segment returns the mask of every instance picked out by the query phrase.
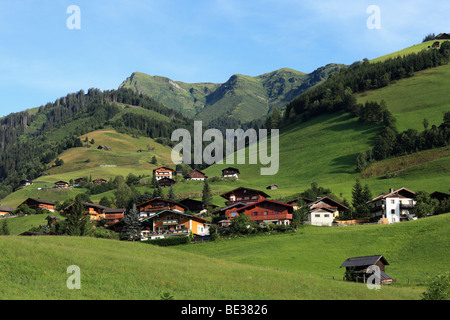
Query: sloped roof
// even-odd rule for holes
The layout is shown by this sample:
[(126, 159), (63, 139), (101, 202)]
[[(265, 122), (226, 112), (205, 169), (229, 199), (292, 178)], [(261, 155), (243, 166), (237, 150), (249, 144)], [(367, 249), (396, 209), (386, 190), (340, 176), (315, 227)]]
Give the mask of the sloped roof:
[(240, 212), (252, 207), (260, 204), (266, 202), (275, 204), (287, 207), (293, 209), (293, 206), (288, 204), (275, 201), (266, 199), (260, 201), (250, 204), (249, 204), (244, 207), (238, 209), (237, 212)]
[(374, 256), (353, 257), (348, 259), (344, 261), (340, 267), (353, 267), (368, 266), (376, 264), (381, 258), (381, 262), (385, 265), (389, 265), (389, 264), (385, 258), (381, 255), (372, 255)]
[(327, 196), (325, 197), (323, 197), (311, 203), (308, 203), (308, 207), (309, 205), (310, 207), (322, 201), (330, 205), (331, 206), (330, 204), (332, 204), (337, 207), (339, 208), (343, 208), (344, 210), (348, 210), (349, 208)]
[(229, 195), (237, 191), (243, 189), (241, 190), (246, 190), (253, 191), (261, 195), (266, 198), (270, 198), (270, 196), (263, 191), (258, 190), (244, 187), (240, 187), (235, 189), (234, 189), (221, 195), (220, 196), (228, 200), (229, 199)]
[(387, 198), (396, 194), (397, 193), (402, 192), (406, 192), (413, 196), (415, 195), (415, 192), (412, 191), (406, 188), (403, 187), (401, 188), (389, 193), (383, 194), (375, 198), (368, 202), (374, 202), (383, 199)]
[(168, 203), (174, 204), (175, 205), (179, 205), (179, 206), (184, 208), (185, 209), (189, 209), (186, 206), (178, 202), (176, 202), (164, 199), (165, 198), (155, 197), (157, 198), (153, 198), (146, 201), (137, 205), (137, 207), (141, 207), (146, 205), (151, 202), (156, 201), (162, 201)]

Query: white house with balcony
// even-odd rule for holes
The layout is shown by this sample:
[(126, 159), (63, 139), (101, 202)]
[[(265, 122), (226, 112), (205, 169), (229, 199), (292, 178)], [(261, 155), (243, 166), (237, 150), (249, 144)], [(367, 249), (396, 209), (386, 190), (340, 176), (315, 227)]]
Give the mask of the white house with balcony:
[(392, 189), (387, 193), (379, 196), (369, 201), (372, 216), (380, 221), (389, 223), (395, 223), (415, 219), (413, 209), (416, 204), (415, 197), (415, 192), (404, 188), (396, 190)]

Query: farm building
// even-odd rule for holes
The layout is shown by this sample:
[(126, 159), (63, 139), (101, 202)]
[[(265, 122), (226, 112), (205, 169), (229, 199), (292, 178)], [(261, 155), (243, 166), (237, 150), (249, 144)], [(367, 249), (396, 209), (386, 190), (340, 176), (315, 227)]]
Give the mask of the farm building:
[(274, 184), (271, 185), (267, 187), (266, 186), (266, 190), (277, 190), (278, 189), (278, 185)]
[(99, 185), (105, 183), (107, 183), (107, 180), (100, 178), (93, 180), (93, 184), (95, 185)]
[(450, 39), (450, 34), (448, 33), (441, 33), (436, 36), (436, 40), (446, 40)]
[(346, 279), (349, 281), (367, 283), (368, 278), (373, 274), (367, 269), (371, 266), (375, 266), (379, 267), (380, 271), (380, 284), (389, 284), (393, 282), (393, 279), (385, 273), (385, 266), (389, 264), (385, 258), (381, 255), (376, 255), (372, 256), (368, 256), (358, 257), (349, 258), (343, 262), (340, 268), (346, 267)]

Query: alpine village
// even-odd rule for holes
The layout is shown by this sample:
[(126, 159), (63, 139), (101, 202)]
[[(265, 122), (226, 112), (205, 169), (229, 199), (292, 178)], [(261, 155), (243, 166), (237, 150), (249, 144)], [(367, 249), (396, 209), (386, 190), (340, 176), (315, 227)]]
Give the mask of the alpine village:
[[(351, 65), (329, 64), (309, 74), (285, 68), (256, 77), (234, 75), (224, 84), (197, 83), (190, 84), (135, 72), (115, 90), (92, 89), (69, 94), (45, 105), (0, 118), (0, 283), (9, 285), (7, 290), (0, 289), (0, 298), (79, 298), (120, 299), (124, 298), (231, 299), (423, 299), (430, 279), (444, 276), (450, 262), (450, 111), (448, 101), (450, 70), (450, 34), (440, 33), (413, 47), (373, 60), (364, 59)], [(261, 164), (223, 162), (211, 164), (172, 163), (171, 153), (178, 142), (170, 138), (175, 129), (183, 128), (194, 134), (194, 121), (203, 121), (203, 131), (213, 127), (224, 133), (228, 129), (279, 130), (279, 171), (274, 175), (260, 175)], [(71, 291), (57, 289), (57, 269), (70, 264), (81, 265), (85, 290)], [(379, 267), (381, 290), (367, 290), (373, 265)], [(91, 273), (111, 284), (90, 286)], [(235, 145), (233, 153), (245, 150), (247, 161), (252, 146), (247, 143), (240, 150)], [(124, 292), (124, 283), (136, 283)], [(106, 281), (108, 273), (115, 281)], [(24, 276), (15, 279), (17, 271)]]

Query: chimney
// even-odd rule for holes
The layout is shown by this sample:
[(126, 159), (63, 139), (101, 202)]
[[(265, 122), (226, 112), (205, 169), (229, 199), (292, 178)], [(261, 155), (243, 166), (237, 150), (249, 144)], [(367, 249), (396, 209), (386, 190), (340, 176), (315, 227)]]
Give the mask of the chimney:
[(389, 193), (392, 193), (396, 190), (394, 188), (390, 188), (389, 191)]

